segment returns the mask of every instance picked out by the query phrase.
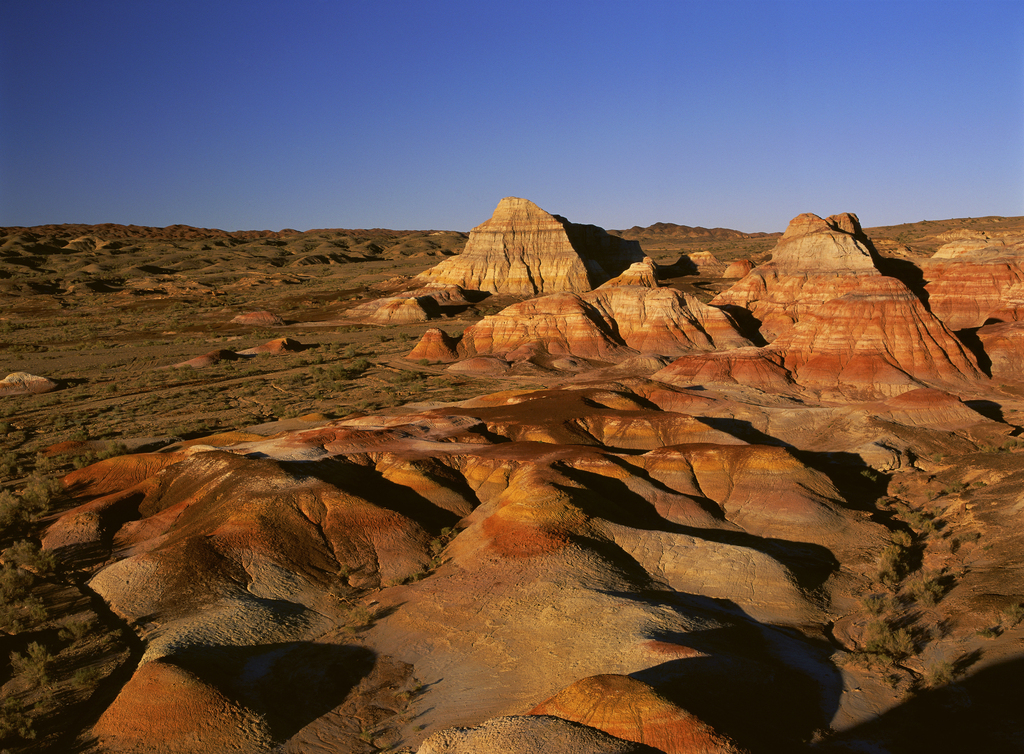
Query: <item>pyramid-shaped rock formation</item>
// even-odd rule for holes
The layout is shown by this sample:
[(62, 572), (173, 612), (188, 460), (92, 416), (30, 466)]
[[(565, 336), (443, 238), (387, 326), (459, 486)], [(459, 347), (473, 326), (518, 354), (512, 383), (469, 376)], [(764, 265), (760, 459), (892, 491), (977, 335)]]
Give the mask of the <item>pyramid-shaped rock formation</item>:
[(621, 273), (633, 263), (642, 261), (644, 256), (638, 242), (622, 240), (595, 226), (570, 223), (564, 218), (547, 212), (526, 199), (508, 197), (501, 200), (491, 218), (471, 231), (468, 243), (461, 254), (445, 260), (416, 278), (419, 284), (436, 283), (459, 286), (466, 289), (525, 296), (556, 292), (586, 292)]
[(771, 261), (754, 269), (728, 290), (718, 295), (712, 302), (716, 306), (746, 308), (761, 322), (761, 334), (770, 342), (800, 319), (803, 312), (857, 287), (862, 277), (875, 277), (881, 274), (876, 267), (874, 252), (855, 215), (846, 213), (823, 219), (807, 212), (794, 218), (773, 251)]

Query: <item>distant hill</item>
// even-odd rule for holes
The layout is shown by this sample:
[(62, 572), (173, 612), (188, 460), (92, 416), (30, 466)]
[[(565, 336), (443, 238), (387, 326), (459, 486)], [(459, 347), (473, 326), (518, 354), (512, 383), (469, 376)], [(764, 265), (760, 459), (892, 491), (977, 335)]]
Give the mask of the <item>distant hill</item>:
[(671, 223), (659, 222), (647, 227), (635, 226), (626, 230), (611, 230), (607, 232), (629, 240), (645, 241), (649, 242), (662, 240), (676, 242), (683, 240), (734, 240), (773, 237), (781, 236), (781, 233), (746, 233), (735, 230), (723, 228), (714, 228), (710, 229), (699, 226), (693, 227)]

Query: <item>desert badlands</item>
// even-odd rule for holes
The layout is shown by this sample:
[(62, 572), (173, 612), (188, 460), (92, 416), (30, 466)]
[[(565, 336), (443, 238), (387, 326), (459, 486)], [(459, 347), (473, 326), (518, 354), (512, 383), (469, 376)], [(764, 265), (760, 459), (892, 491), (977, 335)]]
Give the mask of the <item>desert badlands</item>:
[(665, 224), (614, 231), (575, 223), (511, 196), (471, 232), (354, 230), (224, 232), (186, 227), (56, 226), (0, 231), (0, 516), (3, 577), (0, 744), (13, 752), (417, 752), (421, 754), (1024, 751), (1020, 677), (1024, 669), (1024, 463), (1024, 218), (972, 218), (863, 229), (856, 214), (796, 215), (784, 233), (752, 234)]

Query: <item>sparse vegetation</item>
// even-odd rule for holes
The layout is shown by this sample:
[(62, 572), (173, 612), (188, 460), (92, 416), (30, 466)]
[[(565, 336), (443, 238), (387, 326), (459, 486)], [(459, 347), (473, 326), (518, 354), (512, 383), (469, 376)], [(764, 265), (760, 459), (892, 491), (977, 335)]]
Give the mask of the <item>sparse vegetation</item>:
[(941, 660), (933, 662), (926, 666), (924, 676), (926, 684), (932, 688), (946, 685), (952, 682), (955, 676), (955, 665), (948, 661)]
[(908, 548), (911, 543), (909, 535), (901, 531), (891, 533), (891, 543), (883, 550), (879, 560), (876, 578), (887, 587), (894, 588), (906, 575), (909, 567), (908, 562), (909, 553)]
[(868, 624), (866, 635), (865, 652), (872, 660), (885, 664), (894, 664), (913, 654), (915, 650), (914, 642), (909, 631), (904, 628), (894, 628), (887, 620), (877, 619)]
[(919, 574), (907, 584), (907, 591), (913, 599), (920, 604), (929, 607), (935, 606), (941, 600), (945, 590), (941, 584), (939, 578), (933, 575)]
[(33, 687), (44, 686), (48, 684), (50, 679), (48, 673), (53, 657), (47, 648), (38, 642), (33, 642), (28, 645), (25, 655), (15, 652), (10, 655), (11, 665), (15, 675)]
[(1019, 601), (1009, 604), (1003, 611), (1003, 615), (1005, 620), (1010, 627), (1018, 625), (1024, 618), (1024, 602)]

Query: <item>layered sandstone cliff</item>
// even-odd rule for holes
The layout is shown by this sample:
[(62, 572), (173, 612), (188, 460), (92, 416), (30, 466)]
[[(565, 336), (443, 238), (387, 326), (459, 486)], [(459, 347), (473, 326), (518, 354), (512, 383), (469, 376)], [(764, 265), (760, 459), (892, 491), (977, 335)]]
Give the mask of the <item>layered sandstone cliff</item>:
[(680, 291), (642, 286), (612, 286), (581, 295), (566, 293), (549, 295), (515, 304), (468, 327), (457, 341), (438, 330), (430, 330), (407, 357), (411, 359), (427, 358), (433, 361), (450, 361), (452, 350), (460, 360), (483, 356), (499, 356), (508, 362), (531, 361), (545, 356), (582, 358), (614, 363), (642, 353), (672, 356), (693, 351), (739, 348), (751, 345), (728, 314)]
[(960, 237), (941, 247), (924, 266), (924, 273), (928, 281), (926, 288), (930, 310), (952, 330), (980, 327), (990, 321), (1016, 321), (1024, 315), (1024, 237), (1017, 235), (995, 236), (980, 232)]

